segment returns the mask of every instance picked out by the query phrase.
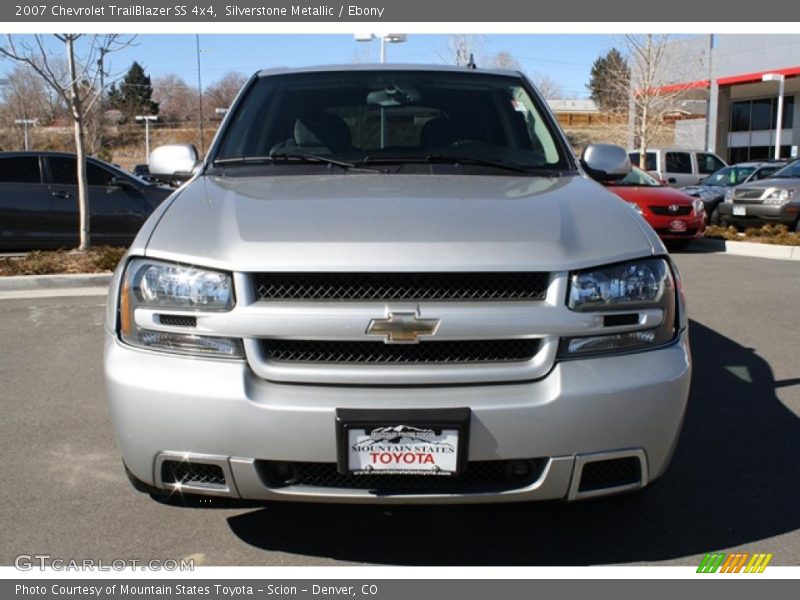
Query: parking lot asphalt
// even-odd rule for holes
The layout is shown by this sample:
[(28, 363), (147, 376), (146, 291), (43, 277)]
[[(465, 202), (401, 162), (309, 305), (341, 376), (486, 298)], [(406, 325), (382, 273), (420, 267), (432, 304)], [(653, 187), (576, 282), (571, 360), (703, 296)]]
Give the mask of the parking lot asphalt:
[(45, 554), (64, 559), (195, 559), (198, 565), (338, 565), (342, 564), (485, 565), (697, 564), (705, 552), (733, 550), (774, 553), (773, 565), (800, 565), (800, 419), (799, 301), (800, 269), (797, 263), (696, 252), (677, 255), (689, 301), (695, 376), (684, 428), (671, 468), (656, 485), (641, 493), (586, 502), (444, 507), (381, 507), (287, 504), (229, 506), (223, 501), (179, 507), (161, 503), (133, 490), (124, 476), (105, 401), (101, 374), (103, 297), (0, 299), (0, 442), (3, 501), (0, 505), (0, 565), (11, 565), (18, 554)]

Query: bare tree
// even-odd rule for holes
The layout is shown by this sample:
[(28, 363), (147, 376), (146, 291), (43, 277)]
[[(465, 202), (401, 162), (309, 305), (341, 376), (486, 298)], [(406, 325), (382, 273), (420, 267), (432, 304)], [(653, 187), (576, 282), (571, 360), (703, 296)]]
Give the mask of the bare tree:
[[(63, 44), (67, 67), (66, 75), (56, 68), (58, 61), (48, 48), (43, 35), (34, 35), (32, 41), (8, 34), (6, 46), (0, 46), (0, 55), (27, 66), (40, 76), (45, 83), (68, 107), (73, 122), (77, 165), (80, 242), (79, 250), (84, 251), (91, 247), (90, 220), (86, 171), (86, 120), (102, 91), (98, 83), (103, 74), (101, 57), (124, 48), (132, 43), (133, 38), (116, 35), (53, 34), (55, 38)], [(75, 43), (85, 37), (85, 43), (81, 44), (80, 55)]]
[(204, 93), (206, 105), (211, 108), (222, 108), (226, 109), (230, 107), (239, 91), (247, 80), (246, 76), (238, 72), (229, 72), (216, 82), (208, 86)]
[(469, 64), (471, 57), (477, 62), (481, 61), (483, 49), (486, 43), (485, 36), (475, 35), (457, 34), (448, 36), (445, 47), (433, 50), (439, 60), (447, 64), (453, 64), (461, 66), (465, 66)]
[(499, 52), (492, 57), (490, 61), (490, 66), (500, 69), (504, 69), (522, 71), (522, 67), (518, 60), (514, 58), (510, 52), (504, 50)]
[(562, 85), (547, 75), (537, 72), (530, 74), (530, 78), (545, 100), (560, 99), (564, 98), (564, 89)]
[(677, 113), (691, 86), (690, 82), (701, 67), (702, 58), (680, 43), (670, 39), (668, 35), (645, 34), (641, 35), (626, 35), (623, 39), (627, 62), (625, 69), (630, 68), (630, 78), (624, 71), (608, 78), (609, 85), (627, 86), (624, 94), (629, 100), (629, 125), (633, 133), (634, 143), (640, 154), (640, 168), (644, 168), (646, 163), (646, 151), (651, 144), (673, 126), (668, 117)]
[(156, 78), (153, 82), (153, 98), (159, 105), (159, 116), (162, 121), (175, 123), (197, 119), (197, 89), (187, 84), (182, 78), (175, 74), (169, 74)]

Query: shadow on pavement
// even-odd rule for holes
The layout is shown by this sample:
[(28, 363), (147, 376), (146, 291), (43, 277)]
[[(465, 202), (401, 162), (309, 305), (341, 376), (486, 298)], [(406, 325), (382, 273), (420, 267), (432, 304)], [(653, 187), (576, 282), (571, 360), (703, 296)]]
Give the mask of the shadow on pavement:
[(797, 383), (797, 379), (775, 382), (769, 365), (752, 351), (694, 321), (690, 324), (694, 361), (694, 380), (684, 428), (672, 465), (657, 485), (637, 494), (571, 504), (556, 502), (523, 504), (440, 507), (391, 507), (290, 504), (277, 503), (228, 519), (232, 532), (246, 543), (263, 549), (358, 562), (412, 565), (581, 565), (666, 560), (749, 543), (794, 530), (800, 526), (800, 478), (796, 477), (800, 456), (800, 420), (776, 398), (775, 387)]

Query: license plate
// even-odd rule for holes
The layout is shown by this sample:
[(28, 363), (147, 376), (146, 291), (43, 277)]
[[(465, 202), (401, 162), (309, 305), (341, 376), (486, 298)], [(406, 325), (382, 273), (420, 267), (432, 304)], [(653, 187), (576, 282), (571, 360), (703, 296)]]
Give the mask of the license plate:
[(353, 473), (370, 474), (406, 474), (451, 475), (457, 472), (458, 462), (459, 433), (457, 429), (443, 429), (438, 432), (432, 429), (401, 424), (397, 425), (363, 429), (353, 428), (348, 430), (348, 470)]
[(733, 208), (733, 215), (738, 216), (746, 216), (747, 212), (745, 206), (740, 206), (734, 205)]
[(670, 231), (677, 232), (685, 232), (687, 228), (686, 223), (682, 221), (677, 220), (670, 223), (669, 226)]
[(464, 467), (470, 415), (469, 409), (367, 411), (351, 409), (339, 409), (336, 414), (339, 445), (339, 472), (368, 476), (395, 475), (416, 475), (449, 476), (459, 473)]

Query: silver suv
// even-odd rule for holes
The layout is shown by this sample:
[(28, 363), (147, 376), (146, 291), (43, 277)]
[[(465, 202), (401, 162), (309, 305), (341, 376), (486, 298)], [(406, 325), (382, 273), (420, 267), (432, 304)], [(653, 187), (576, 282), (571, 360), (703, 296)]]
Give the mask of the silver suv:
[(800, 232), (800, 159), (790, 163), (774, 173), (770, 178), (744, 184), (727, 190), (724, 201), (719, 206), (721, 224), (740, 227), (759, 226), (770, 224), (783, 224), (793, 231)]
[(207, 494), (262, 500), (365, 502), (488, 502), (582, 498), (640, 489), (664, 473), (675, 446), (688, 396), (691, 368), (683, 294), (677, 271), (654, 231), (626, 204), (589, 178), (622, 178), (630, 167), (623, 149), (591, 145), (577, 162), (546, 105), (526, 78), (517, 72), (440, 67), (351, 66), (262, 71), (249, 81), (230, 110), (211, 149), (193, 177), (153, 213), (115, 274), (108, 301), (104, 367), (111, 410), (127, 472), (136, 487), (157, 494)]

